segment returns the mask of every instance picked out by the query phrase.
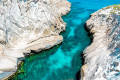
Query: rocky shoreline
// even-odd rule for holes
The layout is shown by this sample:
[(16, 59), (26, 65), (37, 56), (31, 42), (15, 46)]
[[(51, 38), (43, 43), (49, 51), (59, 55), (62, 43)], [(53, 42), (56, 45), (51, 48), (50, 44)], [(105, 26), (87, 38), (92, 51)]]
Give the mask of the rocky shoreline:
[(112, 5), (114, 6), (109, 6), (99, 10), (96, 12), (92, 14), (91, 13), (91, 17), (86, 23), (86, 25), (88, 29), (93, 35), (93, 41), (91, 45), (85, 49), (83, 53), (84, 55), (85, 62), (83, 66), (82, 65), (81, 74), (81, 80), (114, 80), (119, 80), (120, 78), (119, 74), (120, 72), (120, 57), (119, 59), (120, 53), (119, 55), (120, 49), (119, 47), (120, 43), (120, 38), (119, 34), (120, 30), (120, 11), (120, 5)]
[[(16, 80), (17, 78), (15, 77), (22, 73), (26, 74), (25, 73), (24, 65), (25, 63), (25, 59), (26, 58), (33, 57), (33, 56), (37, 55), (45, 56), (43, 57), (47, 56), (52, 55), (48, 53), (50, 52), (51, 54), (51, 49), (54, 53), (54, 49), (60, 48), (59, 47), (62, 43), (59, 44), (54, 46), (48, 49), (45, 49), (39, 52), (31, 51), (31, 53), (26, 53), (29, 55), (25, 55), (25, 57), (24, 59), (24, 56), (22, 59), (21, 57), (19, 61), (18, 62), (18, 66), (16, 71), (12, 74), (4, 78), (3, 80), (14, 80), (12, 79)], [(44, 54), (45, 54), (46, 55), (44, 55)]]
[(69, 13), (71, 5), (67, 0), (35, 0), (37, 1), (32, 0), (26, 1), (20, 0), (1, 0), (0, 3), (0, 10), (1, 8), (0, 15), (0, 19), (1, 17), (0, 24), (0, 48), (0, 79), (5, 79), (3, 78), (7, 77), (16, 72), (17, 69), (18, 59), (23, 58), (27, 55), (29, 55), (25, 53), (30, 53), (31, 51), (32, 50), (36, 52), (39, 52), (43, 50), (48, 49), (54, 46), (59, 44), (63, 41), (63, 37), (60, 35), (59, 34), (60, 32), (65, 30), (66, 25), (62, 19), (61, 16), (65, 15), (65, 14)]

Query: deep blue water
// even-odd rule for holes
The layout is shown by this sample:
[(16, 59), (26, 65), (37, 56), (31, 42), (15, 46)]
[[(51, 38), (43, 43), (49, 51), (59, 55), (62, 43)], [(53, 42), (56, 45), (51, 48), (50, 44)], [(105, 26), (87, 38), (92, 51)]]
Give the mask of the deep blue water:
[(21, 72), (13, 79), (22, 80), (76, 80), (79, 74), (78, 73), (82, 65), (83, 60), (82, 57), (82, 53), (85, 48), (89, 45), (90, 45), (91, 41), (90, 36), (89, 38), (88, 33), (84, 28), (85, 23), (89, 18), (91, 13), (92, 13), (103, 7), (114, 4), (116, 4), (120, 3), (120, 0), (68, 0), (72, 3), (71, 12), (67, 15), (62, 17), (67, 24), (66, 32), (63, 32), (62, 35), (64, 36), (64, 40), (62, 44), (58, 47), (58, 46), (50, 50), (42, 52), (44, 54), (37, 54), (30, 57), (26, 57), (25, 62), (22, 68), (23, 72)]

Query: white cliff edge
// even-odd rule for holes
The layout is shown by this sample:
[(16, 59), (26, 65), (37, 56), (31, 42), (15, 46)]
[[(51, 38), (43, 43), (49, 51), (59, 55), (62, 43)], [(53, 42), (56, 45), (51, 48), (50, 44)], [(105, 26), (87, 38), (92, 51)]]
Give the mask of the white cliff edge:
[(71, 4), (66, 0), (0, 0), (0, 80), (16, 72), (17, 68), (17, 64), (18, 58), (24, 57), (24, 54), (22, 53), (30, 53), (31, 50), (38, 51), (36, 52), (41, 51), (41, 50), (50, 48), (56, 45), (61, 43), (63, 41), (63, 37), (60, 35), (59, 34), (60, 32), (65, 30), (66, 25), (62, 19), (61, 16), (67, 14), (70, 10), (70, 8)]
[(120, 5), (112, 5), (114, 6), (109, 6), (99, 10), (91, 15), (91, 17), (86, 23), (86, 27), (91, 31), (89, 32), (93, 33), (93, 41), (91, 45), (84, 50), (84, 54), (85, 62), (83, 66), (82, 65), (81, 74), (81, 80), (120, 80)]

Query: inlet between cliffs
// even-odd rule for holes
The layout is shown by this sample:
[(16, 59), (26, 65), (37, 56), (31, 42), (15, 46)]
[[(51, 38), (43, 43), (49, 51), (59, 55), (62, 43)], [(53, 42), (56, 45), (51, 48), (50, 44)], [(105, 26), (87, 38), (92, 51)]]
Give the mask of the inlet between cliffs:
[(67, 23), (67, 27), (65, 32), (61, 33), (61, 34), (64, 38), (63, 43), (50, 49), (39, 53), (40, 54), (35, 54), (29, 57), (26, 57), (24, 63), (22, 63), (17, 72), (17, 76), (16, 74), (12, 79), (17, 80), (79, 80), (80, 78), (80, 72), (79, 72), (83, 63), (82, 53), (85, 48), (90, 45), (91, 41), (91, 38), (88, 33), (85, 29), (85, 21), (89, 19), (90, 15), (91, 14), (101, 8), (106, 6), (115, 4), (119, 4), (120, 2), (119, 0), (69, 0), (72, 4), (70, 13), (65, 16), (63, 16), (63, 20)]

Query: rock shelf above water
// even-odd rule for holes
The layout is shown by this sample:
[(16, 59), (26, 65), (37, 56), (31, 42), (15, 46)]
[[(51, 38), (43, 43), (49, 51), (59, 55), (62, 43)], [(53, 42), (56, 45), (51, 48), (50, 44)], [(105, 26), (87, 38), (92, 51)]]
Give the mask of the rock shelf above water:
[(0, 3), (0, 79), (2, 79), (7, 76), (15, 72), (17, 68), (17, 62), (18, 58), (23, 57), (24, 57), (24, 54), (22, 53), (30, 53), (31, 50), (37, 51), (37, 52), (42, 50), (43, 49), (47, 49), (56, 45), (62, 42), (63, 41), (63, 37), (59, 35), (60, 32), (65, 30), (66, 25), (62, 19), (61, 16), (62, 16), (66, 14), (70, 11), (70, 8), (71, 4), (66, 0), (26, 0), (28, 1), (22, 0), (1, 0)]

